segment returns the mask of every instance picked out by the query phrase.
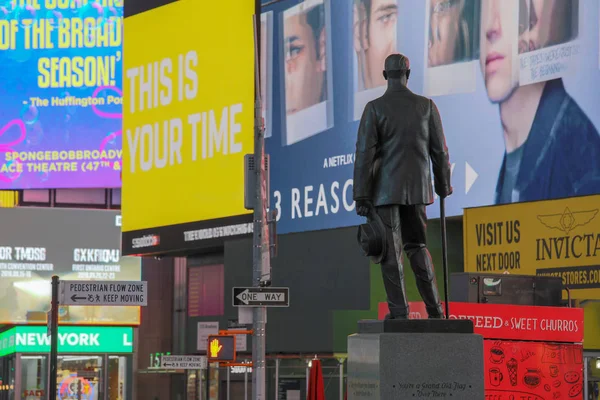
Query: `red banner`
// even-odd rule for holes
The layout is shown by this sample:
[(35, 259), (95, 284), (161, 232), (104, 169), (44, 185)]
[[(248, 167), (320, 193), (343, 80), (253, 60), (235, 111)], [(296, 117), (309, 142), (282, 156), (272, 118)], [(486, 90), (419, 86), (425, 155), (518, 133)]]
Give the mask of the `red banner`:
[(583, 399), (583, 387), (584, 383), (583, 368), (583, 349), (581, 344), (559, 344), (527, 342), (484, 340), (485, 390), (485, 400), (514, 400)]
[[(496, 339), (579, 343), (583, 342), (584, 329), (583, 324), (583, 308), (554, 307), (523, 306), (511, 305), (468, 303), (459, 303), (451, 302), (450, 307), (450, 319), (469, 319), (473, 321), (475, 326), (475, 332), (487, 338)], [(410, 319), (420, 319), (427, 318), (427, 313), (423, 302), (410, 302)], [(383, 319), (388, 312), (387, 303), (379, 303), (379, 319)]]

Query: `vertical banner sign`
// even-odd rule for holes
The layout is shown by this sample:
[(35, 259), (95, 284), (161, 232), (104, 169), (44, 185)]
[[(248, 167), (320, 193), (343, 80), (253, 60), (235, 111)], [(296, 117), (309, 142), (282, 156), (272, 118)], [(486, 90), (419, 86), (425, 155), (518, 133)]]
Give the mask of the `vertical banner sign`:
[[(235, 8), (227, 2), (182, 0), (135, 14), (126, 10), (125, 31), (127, 37), (124, 79), (123, 254), (144, 254), (183, 251), (213, 244), (223, 238), (251, 234), (251, 217), (243, 206), (244, 180), (244, 155), (253, 152), (254, 99), (253, 0), (236, 1)], [(162, 29), (147, 29), (158, 25)]]
[(498, 274), (504, 273), (561, 277), (565, 286), (571, 289), (573, 297), (581, 299), (600, 299), (600, 195), (555, 200), (512, 204), (492, 207), (466, 209), (464, 220), (464, 237), (465, 271)]

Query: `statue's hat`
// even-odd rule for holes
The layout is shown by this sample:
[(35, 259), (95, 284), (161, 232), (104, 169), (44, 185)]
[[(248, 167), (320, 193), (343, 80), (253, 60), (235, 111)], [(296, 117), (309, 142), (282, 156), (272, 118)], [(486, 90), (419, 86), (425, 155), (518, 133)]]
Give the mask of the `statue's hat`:
[(381, 263), (383, 257), (386, 253), (387, 249), (386, 231), (384, 223), (372, 206), (367, 219), (367, 223), (359, 225), (357, 235), (358, 241), (364, 255), (370, 257), (373, 263), (377, 264)]

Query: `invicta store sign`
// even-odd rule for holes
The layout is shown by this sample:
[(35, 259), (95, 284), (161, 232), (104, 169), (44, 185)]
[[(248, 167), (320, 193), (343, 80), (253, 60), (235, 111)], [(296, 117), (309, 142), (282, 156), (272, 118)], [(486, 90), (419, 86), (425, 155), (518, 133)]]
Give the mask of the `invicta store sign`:
[(600, 299), (600, 195), (575, 198), (466, 209), (464, 220), (464, 238), (466, 270), (470, 272), (501, 273), (552, 276), (561, 277), (565, 286), (572, 289), (575, 297), (581, 299)]

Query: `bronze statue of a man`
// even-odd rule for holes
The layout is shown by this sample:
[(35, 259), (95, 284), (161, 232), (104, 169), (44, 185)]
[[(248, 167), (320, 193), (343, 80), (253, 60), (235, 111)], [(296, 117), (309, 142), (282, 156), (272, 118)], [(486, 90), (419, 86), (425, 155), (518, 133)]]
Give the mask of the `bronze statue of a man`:
[(432, 260), (426, 245), (426, 206), (433, 203), (433, 198), (430, 159), (433, 167), (435, 191), (443, 199), (452, 193), (449, 157), (438, 109), (432, 100), (415, 94), (406, 87), (410, 73), (409, 58), (400, 54), (392, 54), (385, 61), (384, 77), (387, 81), (387, 91), (380, 97), (368, 103), (364, 110), (358, 131), (354, 172), (354, 197), (358, 216), (369, 216), (372, 210), (383, 220), (386, 241), (380, 263), (390, 312), (386, 318), (407, 319), (409, 313), (404, 284), (402, 248), (406, 253), (416, 278), (417, 287), (426, 306), (429, 318), (444, 318), (436, 283)]

